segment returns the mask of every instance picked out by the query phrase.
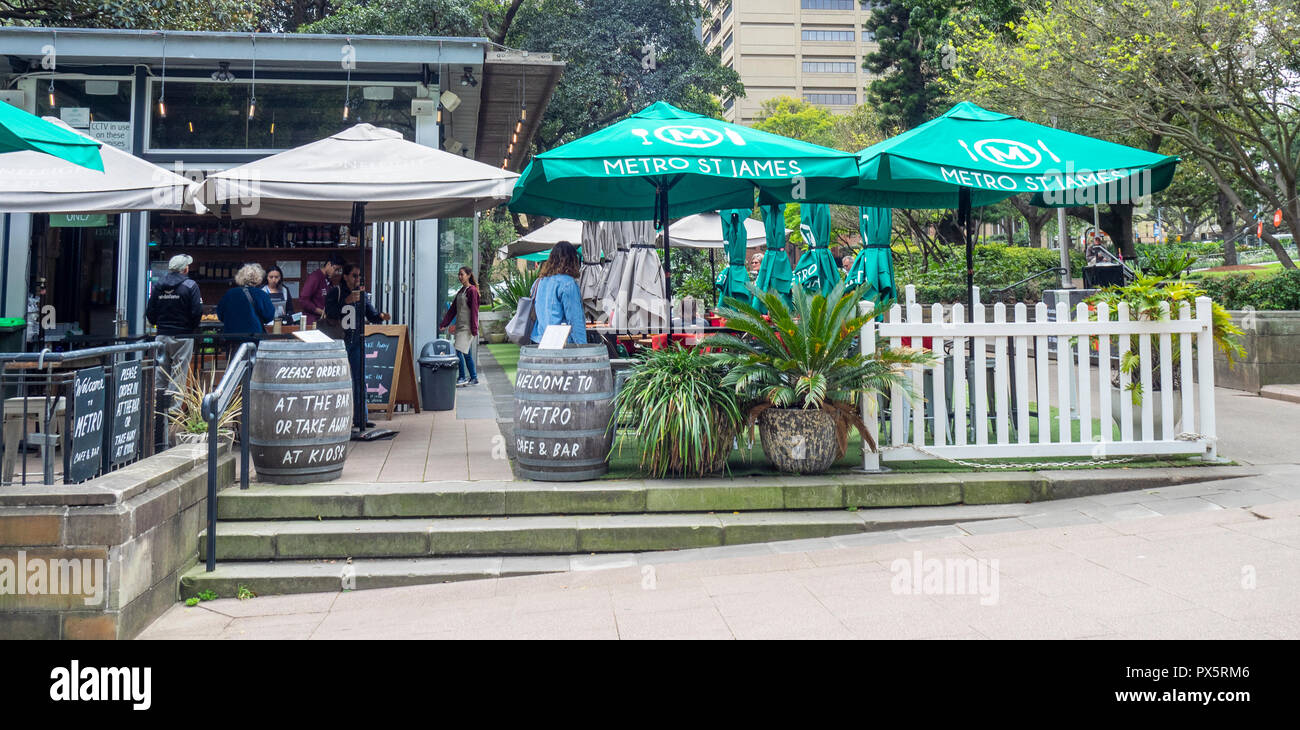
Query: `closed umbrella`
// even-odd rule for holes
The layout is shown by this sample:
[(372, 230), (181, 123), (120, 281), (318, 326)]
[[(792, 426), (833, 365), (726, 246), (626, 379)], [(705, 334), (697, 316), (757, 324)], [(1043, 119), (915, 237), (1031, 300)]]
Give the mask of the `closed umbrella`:
[(581, 257), (581, 267), (579, 279), (579, 289), (587, 319), (593, 319), (598, 316), (601, 310), (600, 303), (600, 285), (603, 280), (604, 269), (601, 252), (601, 244), (599, 240), (601, 222), (585, 221), (582, 226), (580, 249)]
[[(767, 205), (761, 207), (766, 235), (766, 247), (755, 282), (756, 288), (762, 292), (777, 292), (789, 307), (791, 303), (792, 281), (792, 266), (786, 248), (786, 237), (788, 232), (784, 225), (784, 205)], [(758, 297), (752, 297), (752, 304), (764, 312), (766, 308)]]
[(857, 289), (860, 298), (871, 298), (877, 305), (897, 298), (890, 242), (890, 235), (892, 227), (892, 208), (862, 207), (860, 211), (859, 229), (863, 245), (845, 277), (846, 289)]
[(840, 274), (833, 255), (828, 248), (831, 226), (829, 205), (824, 204), (801, 204), (800, 209), (801, 222), (800, 229), (802, 236), (809, 247), (807, 254), (801, 257), (793, 274), (794, 281), (800, 284), (804, 289), (829, 294), (839, 282)]
[[(610, 259), (610, 263), (600, 290), (602, 309), (608, 322), (613, 325), (617, 322), (626, 322), (631, 304), (631, 283), (636, 278), (629, 276), (626, 280), (624, 275), (632, 265), (632, 246), (653, 248), (654, 230), (652, 221), (620, 221), (611, 225), (610, 243), (615, 247)], [(659, 271), (657, 257), (649, 264)]]
[(5, 103), (0, 103), (0, 153), (32, 151), (49, 155), (85, 168), (102, 172), (104, 168), (100, 153), (101, 142), (74, 132)]
[(669, 219), (711, 210), (753, 207), (756, 188), (763, 203), (818, 199), (858, 181), (856, 159), (846, 153), (687, 112), (660, 101), (626, 119), (577, 140), (535, 156), (517, 183), (509, 206), (516, 212), (567, 217), (585, 220), (639, 220), (651, 215), (664, 232), (664, 299), (671, 301), (670, 260), (667, 253), (671, 240)]
[(940, 116), (913, 129), (859, 151), (858, 156), (862, 177), (854, 188), (837, 190), (818, 200), (854, 205), (899, 208), (956, 208), (966, 234), (967, 254), (968, 317), (973, 315), (973, 229), (971, 208), (992, 203), (1020, 193), (1035, 193), (1035, 204), (1054, 205), (1133, 202), (1137, 198), (1168, 187), (1178, 159), (1025, 121), (962, 101)]
[[(199, 185), (190, 180), (140, 158), (106, 145), (100, 154), (102, 171), (94, 172), (81, 165), (37, 151), (19, 151), (0, 154), (0, 213), (119, 213), (148, 210), (161, 210), (206, 212), (206, 208), (194, 198)], [(75, 136), (90, 139), (56, 118), (46, 117), (44, 121)]]
[[(360, 123), (327, 138), (210, 175), (203, 184), (204, 200), (227, 204), (231, 217), (350, 223), (352, 231), (359, 237), (359, 261), (366, 260), (364, 228), (368, 221), (392, 221), (471, 216), (507, 200), (517, 175), (470, 159), (405, 140), (399, 132)], [(364, 394), (356, 400), (354, 419), (364, 425), (368, 414)], [(353, 368), (364, 382), (365, 359), (358, 354), (353, 357)], [(367, 438), (364, 427), (359, 438)]]
[(748, 297), (749, 274), (746, 265), (747, 243), (744, 224), (750, 213), (750, 209), (731, 209), (720, 212), (723, 236), (726, 242), (725, 249), (728, 259), (728, 265), (720, 272), (715, 280), (718, 296), (717, 302), (720, 306), (726, 297), (734, 297), (743, 299)]

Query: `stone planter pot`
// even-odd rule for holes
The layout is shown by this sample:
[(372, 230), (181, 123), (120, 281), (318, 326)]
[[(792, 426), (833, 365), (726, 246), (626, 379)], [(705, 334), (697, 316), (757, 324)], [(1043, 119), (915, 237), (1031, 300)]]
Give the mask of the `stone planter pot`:
[(1245, 357), (1230, 367), (1224, 354), (1216, 349), (1214, 354), (1215, 386), (1257, 392), (1265, 386), (1300, 382), (1300, 359), (1295, 354), (1300, 351), (1300, 311), (1283, 310), (1279, 311), (1230, 311), (1233, 323), (1243, 330), (1242, 343), (1246, 350)]
[(508, 336), (503, 332), (495, 333), (487, 334), (485, 338), (488, 343), (493, 344), (502, 344), (508, 341)]
[(762, 447), (769, 460), (782, 472), (805, 474), (825, 473), (839, 457), (834, 416), (823, 410), (768, 408), (759, 416), (758, 423)]
[(505, 327), (514, 313), (496, 310), (480, 310), (478, 319), (480, 336), (485, 337), (492, 342), (491, 336), (499, 334), (504, 337)]
[[(1158, 440), (1163, 437), (1163, 424), (1162, 407), (1163, 393), (1157, 390), (1150, 394), (1144, 394), (1143, 399), (1150, 399), (1152, 410), (1153, 437)], [(1131, 407), (1132, 432), (1134, 440), (1141, 440), (1142, 434), (1142, 406), (1138, 404), (1132, 404), (1130, 399)], [(1122, 424), (1121, 409), (1121, 398), (1132, 398), (1131, 393), (1121, 392), (1117, 395), (1113, 392), (1110, 401), (1112, 419), (1115, 424)], [(1177, 436), (1180, 431), (1182, 411), (1182, 395), (1181, 390), (1174, 390), (1173, 411), (1174, 420), (1173, 435)]]
[[(208, 435), (206, 432), (200, 433), (195, 433), (182, 431), (176, 433), (172, 439), (174, 445), (206, 445), (208, 442)], [(227, 430), (219, 432), (218, 437), (218, 445), (219, 449), (225, 449), (232, 448), (234, 443), (234, 435), (232, 431)]]

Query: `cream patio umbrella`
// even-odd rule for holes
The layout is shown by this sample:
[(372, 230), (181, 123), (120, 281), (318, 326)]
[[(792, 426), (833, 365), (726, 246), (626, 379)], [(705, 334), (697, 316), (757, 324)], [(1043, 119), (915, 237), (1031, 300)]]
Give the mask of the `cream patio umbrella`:
[[(349, 223), (359, 239), (359, 261), (365, 261), (364, 225), (369, 221), (393, 221), (472, 216), (509, 200), (517, 174), (403, 139), (400, 132), (360, 123), (335, 135), (209, 176), (203, 184), (204, 201), (214, 202), (233, 217)], [(362, 427), (358, 438), (366, 439), (367, 408), (365, 394), (356, 400), (354, 418)], [(364, 381), (364, 360), (359, 349), (352, 362)]]

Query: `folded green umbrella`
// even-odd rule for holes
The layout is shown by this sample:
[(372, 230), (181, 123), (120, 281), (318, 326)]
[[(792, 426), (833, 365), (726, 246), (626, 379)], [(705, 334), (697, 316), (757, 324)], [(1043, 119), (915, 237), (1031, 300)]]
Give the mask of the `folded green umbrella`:
[(748, 298), (749, 275), (746, 266), (746, 248), (747, 238), (743, 222), (749, 217), (750, 209), (731, 209), (720, 211), (725, 250), (728, 257), (728, 264), (717, 276), (715, 282), (718, 292), (718, 304), (722, 304), (725, 297)]
[[(756, 278), (755, 285), (758, 290), (766, 292), (776, 292), (782, 297), (788, 307), (791, 303), (791, 297), (793, 276), (791, 263), (786, 248), (786, 234), (783, 205), (762, 205), (766, 242), (766, 248)], [(761, 311), (767, 311), (758, 297), (752, 297), (752, 304)]]
[(831, 228), (830, 210), (828, 204), (818, 204), (801, 204), (800, 209), (801, 218), (800, 229), (803, 239), (809, 244), (809, 250), (799, 260), (792, 278), (806, 290), (829, 294), (840, 281), (839, 269), (833, 255), (828, 248)]
[(19, 151), (35, 151), (45, 153), (96, 171), (103, 172), (103, 164), (99, 150), (101, 143), (46, 121), (6, 103), (0, 103), (0, 153)]
[(890, 236), (892, 225), (892, 208), (861, 207), (859, 227), (863, 245), (845, 277), (846, 289), (857, 289), (860, 298), (869, 298), (878, 305), (896, 299), (896, 289), (890, 244)]

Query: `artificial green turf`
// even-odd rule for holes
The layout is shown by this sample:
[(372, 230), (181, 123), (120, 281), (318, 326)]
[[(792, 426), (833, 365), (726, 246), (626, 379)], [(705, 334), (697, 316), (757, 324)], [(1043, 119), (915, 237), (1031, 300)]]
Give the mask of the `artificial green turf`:
[(502, 343), (500, 344), (486, 344), (485, 346), (505, 373), (508, 382), (514, 385), (520, 351), (520, 346), (510, 343)]

